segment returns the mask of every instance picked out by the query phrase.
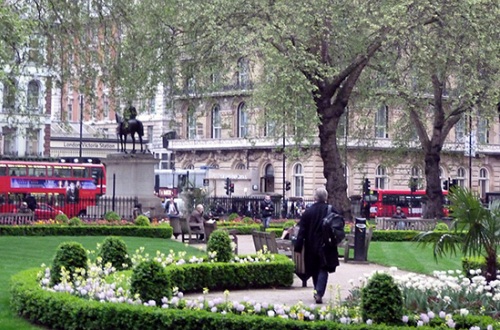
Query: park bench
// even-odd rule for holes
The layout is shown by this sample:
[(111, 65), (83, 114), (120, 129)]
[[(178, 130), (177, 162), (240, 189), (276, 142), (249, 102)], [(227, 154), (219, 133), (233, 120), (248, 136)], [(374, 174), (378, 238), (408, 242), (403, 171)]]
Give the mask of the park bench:
[[(355, 238), (354, 234), (347, 234), (345, 240), (338, 245), (339, 247), (343, 247), (344, 249), (344, 261), (347, 262), (351, 260), (352, 262), (353, 258), (350, 258), (350, 251), (353, 250), (354, 252), (355, 242)], [(371, 227), (367, 227), (365, 238), (365, 252), (364, 250), (366, 257), (368, 254), (369, 244), (370, 244), (373, 233), (373, 228)]]
[(186, 241), (190, 244), (197, 243), (201, 243), (205, 241), (200, 239), (200, 235), (205, 233), (203, 229), (198, 230), (194, 230), (189, 226), (188, 219), (183, 217), (180, 218), (179, 219), (178, 217), (181, 231), (181, 239), (183, 243)]
[(278, 254), (283, 254), (291, 257), (293, 248), (291, 240), (280, 239), (276, 239), (276, 236), (274, 232), (269, 232), (253, 231), (252, 236), (256, 252), (264, 249), (265, 245), (268, 252)]
[(176, 217), (171, 217), (169, 220), (170, 225), (173, 229), (173, 234), (176, 239), (177, 239), (178, 236), (182, 235), (181, 225), (180, 222), (180, 218)]
[(28, 225), (33, 223), (35, 219), (33, 213), (0, 213), (0, 224), (3, 225)]

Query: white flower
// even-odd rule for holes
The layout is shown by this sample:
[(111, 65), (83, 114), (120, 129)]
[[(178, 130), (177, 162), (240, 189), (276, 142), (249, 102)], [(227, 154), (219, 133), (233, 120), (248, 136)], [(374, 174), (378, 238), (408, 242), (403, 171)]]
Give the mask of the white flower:
[(470, 313), (469, 312), (467, 309), (463, 308), (461, 309), (460, 310), (460, 315), (462, 316), (466, 316)]
[(404, 323), (408, 323), (409, 319), (410, 318), (406, 315), (405, 314), (402, 318), (402, 320)]
[(275, 312), (273, 310), (269, 310), (267, 313), (268, 316), (270, 317), (274, 317), (275, 316)]
[(421, 320), (420, 319), (417, 323), (417, 327), (420, 327), (424, 325), (424, 322)]
[(367, 325), (371, 326), (373, 323), (372, 319), (368, 319), (366, 322)]

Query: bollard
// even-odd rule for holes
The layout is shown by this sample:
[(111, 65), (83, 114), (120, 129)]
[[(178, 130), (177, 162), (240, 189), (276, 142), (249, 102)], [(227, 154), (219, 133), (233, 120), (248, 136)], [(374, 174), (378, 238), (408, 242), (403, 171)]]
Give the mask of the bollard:
[(366, 244), (366, 218), (355, 218), (355, 222), (354, 245), (354, 261), (367, 261)]

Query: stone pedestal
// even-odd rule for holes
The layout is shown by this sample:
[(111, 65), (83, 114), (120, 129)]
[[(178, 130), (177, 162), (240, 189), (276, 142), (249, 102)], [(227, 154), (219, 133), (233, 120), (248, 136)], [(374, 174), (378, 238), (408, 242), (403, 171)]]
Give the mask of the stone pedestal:
[(160, 199), (154, 195), (154, 166), (158, 164), (158, 160), (154, 158), (152, 154), (130, 154), (119, 153), (115, 154), (110, 154), (103, 161), (106, 167), (106, 200), (114, 197), (136, 197), (141, 204), (143, 212), (151, 211), (151, 217), (161, 218), (164, 214)]

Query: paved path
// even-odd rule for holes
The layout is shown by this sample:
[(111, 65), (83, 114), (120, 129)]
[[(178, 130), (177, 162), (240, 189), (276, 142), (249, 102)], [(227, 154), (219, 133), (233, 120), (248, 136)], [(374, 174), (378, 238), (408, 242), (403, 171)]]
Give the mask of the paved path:
[[(285, 304), (289, 306), (293, 305), (301, 301), (307, 305), (314, 303), (313, 294), (312, 279), (308, 280), (307, 287), (302, 287), (302, 281), (294, 274), (294, 282), (291, 288), (244, 290), (229, 291), (228, 299), (232, 301), (236, 301), (240, 302), (249, 299), (258, 302), (266, 302), (272, 304)], [(342, 300), (349, 296), (351, 288), (359, 283), (359, 279), (378, 270), (389, 271), (388, 267), (367, 263), (344, 263), (342, 259), (340, 265), (335, 273), (331, 273), (329, 276), (328, 286), (332, 285), (334, 287), (333, 291), (327, 291), (323, 300), (326, 302), (339, 294)], [(251, 235), (238, 235), (238, 255), (254, 254), (255, 250)], [(205, 297), (212, 299), (218, 297), (224, 298), (223, 292), (209, 292)], [(200, 293), (186, 294), (185, 298), (192, 299), (202, 296), (201, 291)], [(409, 272), (397, 271), (396, 274), (406, 274)]]

